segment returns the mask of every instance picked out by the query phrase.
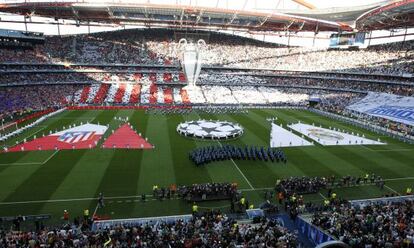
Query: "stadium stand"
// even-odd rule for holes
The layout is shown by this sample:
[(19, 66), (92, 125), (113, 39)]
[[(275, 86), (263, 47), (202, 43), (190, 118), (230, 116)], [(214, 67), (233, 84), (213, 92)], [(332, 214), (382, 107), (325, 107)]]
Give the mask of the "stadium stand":
[[(361, 123), (363, 127), (377, 126), (412, 140), (414, 134), (414, 126), (399, 121), (352, 110), (348, 108), (373, 93), (385, 93), (397, 99), (414, 96), (414, 40), (408, 40), (358, 49), (339, 49), (296, 47), (274, 44), (223, 33), (198, 31), (208, 39), (203, 50), (203, 66), (196, 86), (189, 86), (181, 64), (182, 57), (178, 49), (177, 30), (152, 28), (148, 29), (128, 29), (88, 34), (57, 36), (41, 36), (42, 44), (31, 43), (28, 50), (0, 48), (0, 116), (3, 130), (28, 116), (34, 121), (19, 129), (7, 129), (0, 142), (19, 134), (37, 124), (55, 110), (84, 108), (99, 109), (136, 108), (175, 123), (175, 116), (162, 116), (167, 114), (220, 115), (235, 114), (234, 121), (249, 111), (243, 108), (278, 108), (309, 109), (323, 114), (343, 117)], [(288, 177), (289, 171), (271, 168), (269, 177), (284, 176), (276, 179), (276, 186), (269, 188), (254, 188), (248, 179), (258, 173), (263, 173), (273, 166), (264, 162), (282, 162), (274, 167), (289, 167), (287, 156), (299, 156), (302, 148), (286, 152), (280, 149), (264, 148), (263, 144), (222, 145), (219, 140), (211, 139), (217, 144), (201, 147), (189, 145), (182, 149), (199, 170), (207, 170), (207, 178), (202, 174), (182, 175), (177, 171), (174, 180), (189, 177), (188, 186), (153, 187), (153, 196), (142, 194), (140, 200), (135, 190), (132, 197), (113, 196), (122, 203), (135, 204), (141, 201), (145, 204), (151, 196), (150, 208), (154, 202), (172, 200), (177, 208), (193, 203), (192, 216), (186, 219), (158, 220), (132, 224), (124, 223), (93, 229), (91, 223), (101, 217), (96, 215), (69, 220), (67, 210), (56, 228), (38, 225), (35, 231), (21, 231), (31, 229), (19, 226), (25, 217), (20, 216), (12, 217), (12, 228), (0, 230), (0, 247), (107, 247), (170, 247), (309, 247), (302, 244), (302, 239), (314, 240), (316, 245), (321, 239), (316, 233), (323, 233), (324, 239), (341, 241), (352, 247), (414, 247), (414, 204), (412, 200), (356, 205), (337, 195), (334, 190), (361, 186), (372, 187), (388, 198), (389, 191), (398, 194), (393, 188), (383, 192), (386, 180), (375, 174), (336, 176), (349, 171), (327, 166), (340, 160), (343, 166), (352, 166), (352, 173), (365, 172), (367, 165), (354, 164), (345, 159), (348, 153), (332, 152), (323, 167), (336, 175)], [(133, 162), (140, 163), (152, 154), (163, 155), (139, 133), (129, 123), (120, 126), (101, 142), (98, 138), (89, 149), (96, 147), (111, 149), (148, 149), (143, 156), (140, 152)], [(223, 175), (213, 175), (213, 167), (225, 160), (231, 161), (232, 169), (241, 173), (233, 179), (245, 178), (243, 189), (238, 189), (237, 183), (212, 181), (225, 179)], [(197, 203), (206, 201), (226, 201), (224, 208), (232, 214), (227, 215), (217, 211), (199, 211)], [(131, 170), (126, 161), (120, 167), (95, 172), (105, 178)], [(319, 173), (293, 159), (297, 175), (315, 175)], [(243, 195), (254, 191), (254, 197), (265, 199), (256, 210)], [(311, 216), (311, 221), (300, 228), (292, 225), (302, 213)], [(249, 131), (249, 135), (242, 142), (251, 142), (257, 136), (264, 145), (263, 134)], [(163, 169), (157, 175), (162, 183), (167, 183), (169, 179), (164, 179), (167, 166), (175, 162), (172, 158)], [(247, 208), (266, 213), (264, 218), (250, 218)], [(261, 165), (242, 164), (240, 169), (236, 163), (243, 160), (257, 160)], [(307, 200), (305, 194), (317, 194), (322, 204)], [(141, 130), (163, 135), (175, 128), (159, 130)], [(15, 151), (23, 151), (25, 140), (16, 142)], [(52, 168), (44, 166), (32, 173), (39, 178), (43, 171)], [(252, 130), (265, 127), (251, 118)], [(124, 179), (138, 188), (137, 177)], [(34, 163), (42, 166), (59, 151), (55, 146), (56, 151), (47, 160)], [(298, 234), (310, 229), (315, 230), (308, 237)], [(246, 178), (242, 170), (254, 168)], [(104, 196), (99, 192), (98, 211)], [(6, 162), (0, 170), (12, 170)], [(68, 170), (59, 168), (63, 174), (72, 172), (72, 166)], [(174, 159), (177, 151), (166, 149)], [(392, 175), (403, 176), (404, 172), (392, 171)], [(153, 165), (149, 163), (139, 169), (144, 171)], [(368, 163), (372, 160), (361, 156), (360, 161)], [(43, 193), (45, 197), (54, 195), (52, 191)], [(157, 142), (171, 137), (156, 137)], [(263, 116), (259, 117), (268, 121), (276, 120)], [(395, 154), (409, 160), (409, 155)], [(238, 21), (235, 14), (230, 23)], [(259, 177), (253, 184), (261, 185)], [(367, 146), (362, 146), (368, 150), (376, 151)], [(68, 120), (66, 125), (76, 125)], [(410, 167), (400, 162), (400, 167)], [(243, 221), (236, 220), (240, 215)], [(315, 158), (307, 154), (310, 160)], [(198, 16), (194, 14), (185, 18)]]
[(350, 203), (341, 205), (333, 211), (317, 213), (313, 216), (312, 223), (322, 228), (335, 237), (353, 247), (363, 247), (367, 245), (374, 247), (410, 247), (413, 243), (413, 223), (412, 219), (413, 207), (413, 202), (410, 200), (400, 202), (376, 203), (363, 207), (355, 207)]
[(93, 232), (86, 228), (88, 224), (84, 223), (79, 224), (79, 220), (77, 220), (78, 225), (66, 225), (59, 228), (49, 229), (45, 228), (36, 232), (27, 232), (17, 231), (13, 232), (5, 231), (0, 232), (1, 245), (6, 247), (17, 246), (60, 246), (79, 247), (102, 246), (109, 240), (116, 246), (157, 247), (163, 247), (167, 246), (176, 247), (237, 247), (241, 246), (254, 247), (260, 247), (264, 246), (273, 247), (297, 247), (298, 241), (296, 235), (290, 232), (276, 221), (265, 219), (257, 223), (247, 224), (242, 223), (238, 224), (237, 221), (224, 215), (216, 211), (214, 212), (208, 212), (195, 216), (188, 221), (178, 220), (174, 222), (157, 221), (144, 224), (130, 225), (118, 225)]
[[(251, 68), (259, 68), (308, 71), (370, 72), (383, 74), (400, 75), (414, 72), (411, 64), (413, 57), (413, 41), (408, 41), (403, 44), (396, 43), (385, 45), (373, 46), (365, 50), (353, 51), (344, 51), (308, 48), (301, 48), (283, 47), (266, 44), (234, 36), (211, 33), (204, 58), (205, 64), (217, 66)], [(56, 37), (46, 38), (46, 46), (38, 47), (31, 51), (27, 52), (7, 50), (0, 60), (3, 63), (23, 62), (36, 63), (57, 63), (68, 60), (73, 63), (109, 63), (165, 65), (165, 57), (170, 61), (167, 65), (178, 65), (178, 57), (174, 49), (179, 44), (171, 38), (175, 36), (173, 31), (163, 30), (126, 30), (122, 31), (110, 32), (96, 34), (71, 36), (62, 38)]]

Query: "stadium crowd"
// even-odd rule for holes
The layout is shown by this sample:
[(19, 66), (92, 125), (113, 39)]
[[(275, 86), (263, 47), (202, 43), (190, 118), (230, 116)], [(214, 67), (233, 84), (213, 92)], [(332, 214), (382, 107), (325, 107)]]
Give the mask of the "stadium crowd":
[(82, 86), (76, 85), (39, 85), (37, 86), (30, 86), (8, 87), (0, 88), (0, 113), (5, 119), (9, 116), (14, 116), (19, 115), (19, 113), (35, 110), (43, 110), (50, 107), (58, 107), (67, 105), (66, 97), (74, 95)]
[[(211, 32), (204, 35), (208, 45), (203, 49), (204, 64), (231, 67), (254, 68), (263, 68), (314, 71), (347, 71), (392, 74), (414, 73), (412, 66), (414, 42), (397, 43), (375, 46), (356, 51), (343, 51), (314, 48), (289, 47), (270, 44), (235, 36)], [(62, 63), (66, 62), (83, 63), (114, 63), (137, 64), (177, 65), (180, 57), (178, 46), (179, 37), (171, 30), (127, 30), (90, 34), (86, 34), (64, 37), (53, 37), (47, 38), (45, 46), (39, 46), (31, 51), (6, 50), (1, 58), (0, 62)]]
[[(399, 95), (410, 96), (414, 95), (414, 85), (409, 85), (405, 82), (398, 83), (393, 79), (389, 79), (382, 81), (378, 81), (366, 79), (349, 79), (336, 76), (322, 77), (309, 75), (307, 76), (296, 75), (271, 77), (254, 74), (224, 74), (218, 71), (208, 73), (202, 73), (198, 81), (198, 85), (205, 87), (204, 91), (213, 90), (220, 93), (220, 97), (232, 93), (227, 91), (229, 86), (238, 87), (237, 91), (257, 86), (270, 86), (315, 88), (319, 88), (335, 90), (365, 92), (370, 91), (391, 93)], [(0, 84), (11, 85), (53, 84), (77, 84), (81, 83), (85, 84), (106, 82), (107, 83), (135, 83), (139, 82), (145, 85), (154, 82), (160, 85), (167, 84), (183, 84), (186, 82), (178, 80), (178, 73), (166, 74), (161, 71), (157, 73), (148, 73), (140, 74), (128, 72), (116, 73), (118, 72), (80, 72), (76, 71), (60, 72), (39, 73), (32, 71), (33, 72), (3, 73), (0, 79)]]
[(289, 231), (274, 220), (266, 219), (262, 219), (259, 223), (239, 224), (235, 220), (224, 215), (217, 211), (210, 211), (195, 216), (189, 221), (178, 220), (174, 222), (154, 221), (143, 224), (129, 225), (118, 225), (98, 230), (94, 232), (75, 225), (66, 225), (62, 228), (50, 229), (43, 229), (37, 232), (13, 232), (2, 230), (0, 232), (0, 247), (102, 247), (106, 246), (113, 247), (140, 247), (144, 248), (161, 247), (175, 247), (179, 248), (202, 247), (275, 247), (293, 248), (298, 246), (297, 236)]
[(354, 98), (353, 100), (349, 99), (348, 100), (347, 104), (342, 104), (340, 99), (338, 97), (337, 102), (335, 99), (331, 99), (328, 101), (322, 100), (322, 102), (314, 107), (324, 111), (333, 113), (348, 117), (354, 118), (361, 121), (377, 126), (386, 128), (408, 136), (414, 136), (414, 126), (409, 125), (391, 120), (383, 118), (349, 110), (345, 108), (351, 102), (359, 98)]
[(359, 247), (363, 248), (368, 247), (410, 247), (414, 246), (414, 202), (408, 200), (401, 202), (393, 202), (385, 204), (379, 203), (370, 205), (363, 207), (353, 206), (350, 204), (342, 204), (338, 206), (331, 211), (318, 212), (313, 216), (312, 223), (320, 227), (325, 230), (330, 234), (353, 247)]

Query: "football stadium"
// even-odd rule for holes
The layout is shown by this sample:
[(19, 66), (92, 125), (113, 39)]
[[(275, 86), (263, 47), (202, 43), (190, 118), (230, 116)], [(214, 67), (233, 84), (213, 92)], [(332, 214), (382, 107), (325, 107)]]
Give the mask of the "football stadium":
[(366, 0), (362, 1), (314, 0), (213, 0), (101, 0), (1, 0), (0, 9), (0, 247), (338, 247), (414, 247), (414, 0)]

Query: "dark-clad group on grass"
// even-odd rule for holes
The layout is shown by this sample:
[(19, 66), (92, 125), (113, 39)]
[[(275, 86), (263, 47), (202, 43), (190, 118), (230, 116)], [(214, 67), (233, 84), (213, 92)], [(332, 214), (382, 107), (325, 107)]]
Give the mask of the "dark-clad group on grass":
[(226, 199), (230, 199), (234, 198), (237, 192), (237, 184), (233, 183), (208, 183), (204, 184), (195, 184), (188, 186), (179, 186), (177, 192), (178, 196), (189, 201), (217, 200)]
[(198, 166), (205, 165), (215, 161), (234, 160), (249, 160), (253, 161), (257, 160), (262, 161), (281, 162), (285, 164), (287, 163), (287, 158), (283, 151), (279, 149), (275, 149), (268, 147), (266, 148), (262, 146), (245, 146), (243, 147), (231, 145), (226, 145), (222, 146), (211, 146), (199, 148), (192, 150), (189, 154), (189, 159), (194, 162)]

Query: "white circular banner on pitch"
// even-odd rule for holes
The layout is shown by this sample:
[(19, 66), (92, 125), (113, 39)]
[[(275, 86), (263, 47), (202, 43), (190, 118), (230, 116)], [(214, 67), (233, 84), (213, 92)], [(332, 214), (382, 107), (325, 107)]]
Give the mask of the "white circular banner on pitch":
[(234, 138), (238, 137), (243, 134), (243, 128), (239, 125), (231, 122), (225, 121), (201, 120), (195, 121), (189, 121), (178, 125), (177, 130), (180, 134), (190, 137), (200, 138), (205, 139), (223, 139)]

